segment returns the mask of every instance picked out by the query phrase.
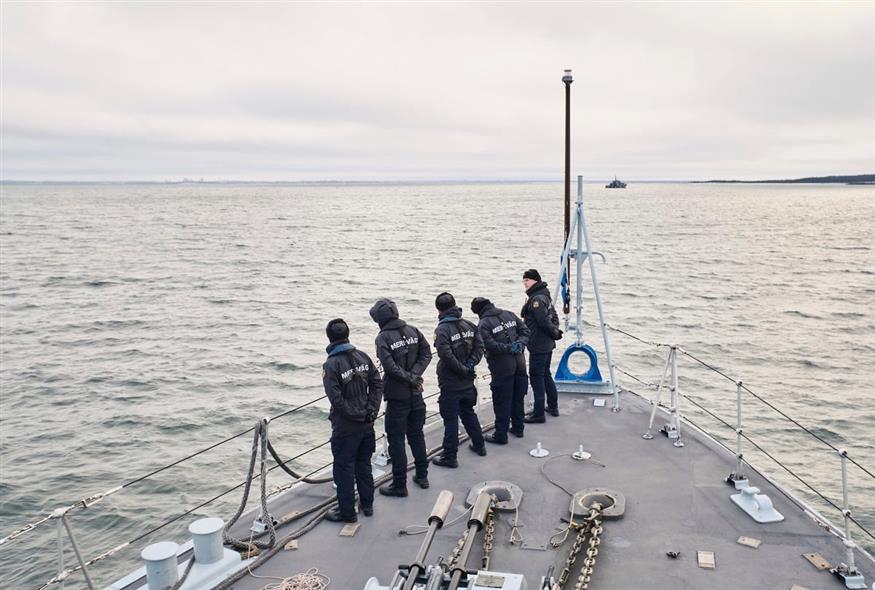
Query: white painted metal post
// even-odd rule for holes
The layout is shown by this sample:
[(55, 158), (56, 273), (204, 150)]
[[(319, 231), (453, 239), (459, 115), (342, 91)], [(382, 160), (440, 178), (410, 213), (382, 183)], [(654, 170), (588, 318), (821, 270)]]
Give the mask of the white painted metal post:
[[(561, 293), (561, 280), (565, 270), (570, 253), (572, 240), (577, 226), (578, 220), (576, 215), (571, 221), (571, 226), (560, 261), (560, 271), (554, 286), (554, 290), (552, 294), (552, 300), (554, 303), (559, 300)], [(570, 277), (567, 277), (567, 281), (570, 283)]]
[(736, 455), (737, 459), (736, 472), (736, 478), (742, 478), (743, 468), (742, 437), (742, 383), (739, 379), (737, 382), (737, 411), (736, 432), (737, 436), (736, 445)]
[(681, 435), (679, 411), (679, 385), (677, 365), (677, 347), (675, 344), (672, 348), (672, 366), (671, 370), (672, 374), (672, 425), (677, 437), (672, 445), (679, 448), (685, 446)]
[(855, 566), (854, 547), (855, 546), (851, 535), (850, 522), (850, 516), (848, 492), (847, 471), (847, 453), (845, 449), (840, 449), (839, 454), (841, 458), (842, 481), (843, 508), (842, 512), (844, 520), (846, 554), (847, 562), (847, 573), (853, 575), (858, 573)]
[[(583, 345), (583, 333), (582, 329), (583, 311), (583, 300), (582, 287), (583, 283), (582, 276), (583, 254), (582, 223), (576, 223), (577, 233), (576, 272), (576, 342), (578, 346)], [(577, 208), (582, 214), (583, 180), (583, 176), (578, 176)], [(590, 257), (589, 249), (587, 244), (587, 249), (586, 256)]]
[[(63, 538), (64, 528), (63, 523), (60, 518), (58, 521), (57, 533), (58, 539), (58, 572), (59, 576), (63, 574), (64, 570)], [(65, 582), (61, 578), (60, 585), (61, 590), (64, 590)]]
[(71, 528), (66, 518), (66, 514), (60, 517), (65, 528), (72, 547), (81, 567), (85, 580), (89, 590), (96, 590), (88, 572), (86, 564), (80, 552)]
[[(615, 373), (603, 310), (601, 303), (596, 271), (595, 264), (592, 254), (591, 246), (587, 228), (585, 221), (584, 210), (582, 199), (582, 187), (578, 203), (578, 210), (579, 224), (582, 228), (585, 245), (597, 308), (601, 330), (605, 347), (606, 358), (608, 363), (613, 400), (612, 411), (616, 412), (620, 411), (619, 398)], [(578, 175), (578, 183), (582, 186), (583, 177)]]
[(662, 374), (657, 388), (656, 397), (652, 408), (648, 425), (647, 432), (641, 436), (648, 441), (649, 440), (653, 439), (652, 430), (656, 412), (661, 398), (661, 394), (668, 372), (671, 362), (672, 353), (671, 350), (666, 360)]

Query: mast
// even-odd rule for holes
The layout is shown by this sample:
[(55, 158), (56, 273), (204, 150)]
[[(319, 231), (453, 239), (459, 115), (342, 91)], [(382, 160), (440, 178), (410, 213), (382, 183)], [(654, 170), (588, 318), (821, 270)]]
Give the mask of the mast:
[[(571, 188), (570, 171), (570, 125), (571, 109), (570, 98), (571, 96), (572, 70), (566, 68), (562, 80), (565, 85), (565, 160), (564, 183), (564, 235), (563, 244), (568, 241), (570, 230), (570, 192)], [(570, 301), (563, 300), (563, 311), (566, 316), (570, 311)], [(566, 280), (568, 285), (570, 285), (570, 261), (569, 259), (566, 270)]]

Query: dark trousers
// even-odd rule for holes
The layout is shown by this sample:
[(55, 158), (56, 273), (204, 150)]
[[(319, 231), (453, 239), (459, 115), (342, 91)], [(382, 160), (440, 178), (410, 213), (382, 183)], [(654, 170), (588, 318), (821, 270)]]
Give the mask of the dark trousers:
[(499, 441), (507, 442), (514, 397), (514, 393), (515, 375), (511, 374), (506, 376), (498, 377), (493, 376), (490, 383), (495, 421), (494, 438)]
[(511, 407), (510, 420), (511, 430), (518, 434), (524, 433), (524, 418), (525, 410), (524, 399), (528, 391), (529, 379), (525, 373), (514, 374), (513, 396)]
[(371, 462), (371, 457), (375, 450), (375, 436), (372, 428), (367, 431), (340, 435), (332, 435), (330, 443), (333, 456), (333, 478), (337, 488), (336, 492), (340, 514), (345, 518), (350, 518), (356, 514), (355, 499), (355, 487), (357, 487), (361, 504), (366, 507), (372, 506), (374, 499), (374, 485)]
[(474, 387), (460, 391), (441, 391), (439, 398), (439, 410), (444, 423), (443, 456), (451, 458), (455, 458), (457, 454), (459, 430), (458, 428), (460, 419), (475, 448), (482, 448), (485, 444), (480, 424), (474, 409), (477, 402), (477, 391)]
[(534, 398), (534, 404), (533, 417), (542, 417), (545, 413), (545, 396), (546, 398), (546, 406), (551, 409), (558, 409), (558, 396), (556, 388), (551, 372), (551, 365), (552, 351), (544, 353), (530, 353), (529, 358), (529, 369), (530, 377)]
[(421, 396), (415, 398), (403, 400), (392, 399), (386, 400), (385, 426), (388, 443), (389, 453), (392, 463), (393, 483), (400, 487), (406, 486), (407, 476), (407, 453), (405, 447), (405, 437), (413, 455), (416, 469), (416, 476), (422, 478), (427, 477), (428, 467), (428, 460), (423, 430), (426, 413), (426, 408)]

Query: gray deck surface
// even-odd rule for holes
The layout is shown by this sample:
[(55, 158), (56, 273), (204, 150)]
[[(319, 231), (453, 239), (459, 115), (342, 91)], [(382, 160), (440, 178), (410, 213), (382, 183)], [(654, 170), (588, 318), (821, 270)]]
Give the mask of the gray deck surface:
[[(430, 468), (431, 489), (423, 490), (409, 483), (409, 498), (377, 497), (374, 517), (359, 516), (360, 528), (353, 538), (338, 537), (342, 524), (324, 521), (300, 539), (298, 550), (284, 550), (256, 570), (257, 576), (288, 576), (314, 567), (331, 577), (331, 589), (361, 589), (371, 575), (387, 585), (399, 564), (411, 562), (424, 536), (398, 535), (399, 528), (424, 523), (440, 490), (449, 489), (456, 495), (448, 521), (462, 512), (469, 487), (484, 480), (507, 480), (520, 486), (525, 494), (519, 512), (520, 532), (527, 543), (543, 544), (564, 525), (559, 519), (568, 515), (569, 496), (546, 480), (539, 470), (544, 461), (554, 458), (545, 468), (552, 478), (571, 490), (603, 486), (623, 492), (628, 504), (622, 520), (607, 521), (591, 587), (598, 590), (647, 588), (662, 589), (732, 589), (789, 590), (794, 583), (813, 590), (845, 587), (839, 579), (810, 565), (801, 555), (817, 551), (834, 565), (844, 561), (843, 544), (765, 481), (753, 474), (752, 483), (769, 495), (786, 521), (762, 525), (756, 523), (728, 499), (733, 490), (722, 481), (734, 466), (734, 460), (723, 448), (686, 428), (684, 449), (677, 449), (661, 434), (649, 442), (640, 438), (648, 420), (649, 404), (632, 395), (623, 395), (623, 412), (613, 414), (608, 407), (594, 408), (588, 395), (560, 394), (561, 416), (538, 425), (527, 425), (525, 439), (513, 438), (507, 446), (488, 445), (489, 456), (482, 458), (460, 447), (458, 469)], [(529, 588), (535, 588), (550, 564), (562, 568), (572, 539), (557, 549), (534, 550), (507, 543), (513, 514), (499, 513), (492, 570), (525, 574)], [(278, 517), (334, 495), (330, 484), (299, 488), (277, 501), (271, 510)], [(465, 520), (438, 532), (426, 562), (448, 555), (463, 530)], [(579, 443), (606, 467), (556, 456), (574, 452)], [(696, 563), (696, 550), (715, 551), (717, 570), (701, 570)], [(242, 590), (262, 588), (271, 581), (248, 576), (233, 586)], [(527, 452), (539, 441), (552, 452), (547, 459), (533, 459)], [(735, 543), (741, 534), (763, 540), (758, 550)], [(863, 555), (857, 561), (871, 586), (875, 569)], [(438, 422), (427, 434), (430, 447), (437, 447), (442, 428)], [(479, 536), (468, 566), (479, 565), (482, 543)], [(490, 408), (485, 405), (481, 422), (491, 421)], [(668, 559), (666, 551), (681, 551), (680, 559)], [(293, 524), (279, 531), (280, 536), (297, 525)], [(578, 569), (566, 587), (572, 588)]]

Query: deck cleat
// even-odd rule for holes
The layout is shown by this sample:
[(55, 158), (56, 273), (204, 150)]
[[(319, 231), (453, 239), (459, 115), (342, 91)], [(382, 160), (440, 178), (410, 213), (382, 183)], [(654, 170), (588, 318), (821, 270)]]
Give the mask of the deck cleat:
[(784, 521), (784, 516), (775, 509), (769, 497), (764, 494), (760, 494), (759, 488), (750, 486), (741, 489), (740, 493), (730, 496), (731, 500), (750, 516), (758, 523), (769, 523)]

